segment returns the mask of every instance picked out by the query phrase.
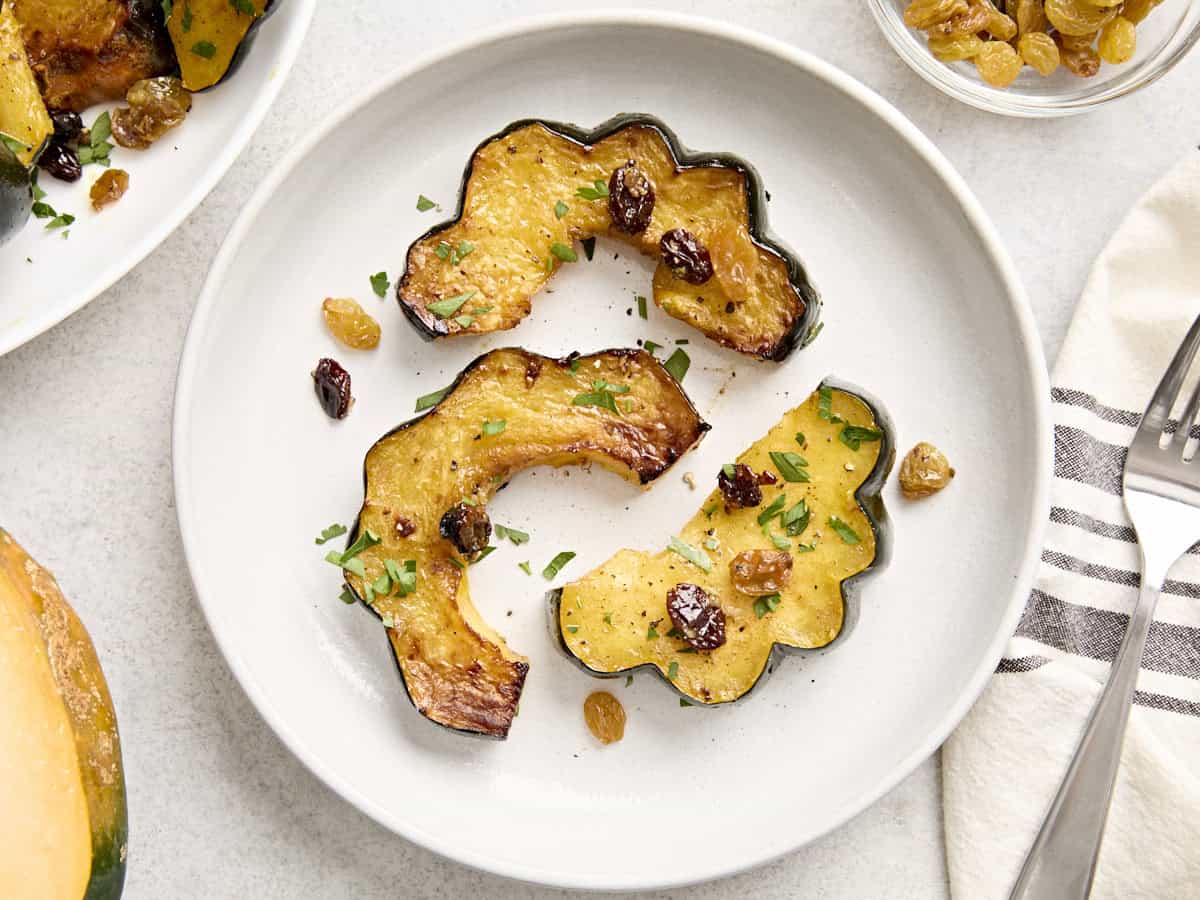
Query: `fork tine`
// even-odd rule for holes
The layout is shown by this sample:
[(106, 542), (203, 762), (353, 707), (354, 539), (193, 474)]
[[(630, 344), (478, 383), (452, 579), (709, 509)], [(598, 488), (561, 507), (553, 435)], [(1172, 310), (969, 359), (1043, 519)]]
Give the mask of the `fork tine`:
[(1139, 433), (1153, 434), (1155, 438), (1162, 432), (1182, 386), (1183, 382), (1200, 346), (1200, 315), (1191, 327), (1160, 382), (1139, 426)]
[(1192, 391), (1185, 409), (1179, 422), (1179, 426), (1172, 438), (1172, 442), (1178, 444), (1181, 450), (1186, 447), (1193, 424), (1200, 410), (1200, 382), (1198, 382)]

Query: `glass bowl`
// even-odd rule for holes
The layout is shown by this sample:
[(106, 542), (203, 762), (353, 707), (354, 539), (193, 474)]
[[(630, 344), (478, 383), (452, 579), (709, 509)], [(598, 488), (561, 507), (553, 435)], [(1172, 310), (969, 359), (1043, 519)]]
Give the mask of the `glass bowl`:
[(1098, 75), (1085, 80), (1062, 68), (1046, 78), (1027, 66), (1009, 89), (996, 89), (983, 82), (971, 60), (947, 64), (936, 59), (927, 48), (924, 33), (906, 26), (902, 17), (909, 0), (867, 0), (872, 12), (893, 48), (922, 77), (952, 97), (986, 111), (1013, 116), (1052, 117), (1082, 113), (1129, 94), (1157, 80), (1174, 66), (1200, 38), (1200, 0), (1165, 0), (1137, 26), (1138, 45), (1135, 57), (1123, 65), (1102, 64)]

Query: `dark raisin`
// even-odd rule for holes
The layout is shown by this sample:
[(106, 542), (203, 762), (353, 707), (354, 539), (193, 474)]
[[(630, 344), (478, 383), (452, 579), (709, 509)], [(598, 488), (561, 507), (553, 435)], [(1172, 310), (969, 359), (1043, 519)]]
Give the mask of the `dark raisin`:
[(38, 161), (39, 167), (58, 180), (69, 182), (76, 182), (81, 178), (82, 168), (76, 152), (58, 140), (54, 140), (46, 146)]
[(676, 276), (692, 284), (703, 284), (713, 277), (714, 271), (710, 253), (691, 232), (681, 228), (677, 228), (663, 234), (660, 245), (665, 264), (673, 271)]
[(322, 357), (312, 374), (316, 394), (326, 414), (335, 419), (341, 419), (346, 416), (353, 402), (351, 391), (351, 376), (337, 361)]
[(650, 224), (656, 198), (653, 182), (637, 165), (633, 159), (612, 172), (609, 183), (608, 206), (610, 216), (615, 228), (627, 234), (638, 234), (644, 232)]
[(49, 113), (53, 124), (55, 138), (63, 144), (77, 139), (82, 132), (84, 127), (82, 119), (77, 112), (66, 110), (56, 110)]
[(412, 535), (416, 530), (416, 525), (408, 517), (397, 515), (395, 523), (396, 531), (399, 537), (406, 538)]
[[(723, 467), (718, 476), (718, 485), (728, 506), (735, 508), (750, 508), (759, 506), (762, 501), (762, 493), (758, 477), (750, 467), (743, 464), (737, 464), (730, 467)], [(732, 467), (732, 474), (728, 471)]]
[(679, 583), (667, 593), (667, 609), (672, 623), (689, 645), (699, 650), (712, 650), (724, 645), (726, 638), (726, 618), (724, 613), (705, 590), (695, 584)]
[(491, 537), (492, 529), (489, 517), (481, 506), (459, 503), (445, 512), (439, 524), (439, 530), (442, 536), (451, 541), (460, 552), (468, 556), (474, 556), (486, 548)]
[(771, 472), (765, 470), (759, 473), (758, 473), (756, 477), (759, 484), (772, 485), (778, 483), (778, 478)]

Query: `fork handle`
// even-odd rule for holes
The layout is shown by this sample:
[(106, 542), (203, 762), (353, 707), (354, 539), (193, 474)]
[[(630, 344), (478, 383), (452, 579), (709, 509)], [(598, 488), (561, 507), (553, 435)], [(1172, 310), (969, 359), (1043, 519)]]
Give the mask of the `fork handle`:
[(1143, 653), (1160, 589), (1144, 576), (1140, 595), (1106, 685), (1086, 727), (1079, 746), (1010, 895), (1010, 900), (1086, 900), (1090, 892), (1120, 760), (1122, 745)]

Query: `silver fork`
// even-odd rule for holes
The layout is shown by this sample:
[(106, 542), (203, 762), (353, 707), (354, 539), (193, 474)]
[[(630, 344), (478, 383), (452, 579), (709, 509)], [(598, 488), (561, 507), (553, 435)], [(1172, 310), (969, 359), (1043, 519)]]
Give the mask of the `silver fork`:
[(1090, 718), (1080, 744), (1010, 896), (1010, 900), (1085, 900), (1090, 893), (1119, 764), (1122, 744), (1145, 645), (1157, 601), (1170, 566), (1200, 538), (1200, 460), (1188, 458), (1190, 428), (1200, 412), (1200, 383), (1193, 389), (1177, 428), (1170, 434), (1164, 431), (1200, 344), (1200, 320), (1196, 319), (1165, 373), (1141, 421), (1126, 459), (1123, 481), (1124, 504), (1138, 536), (1142, 562), (1141, 591), (1106, 686)]

